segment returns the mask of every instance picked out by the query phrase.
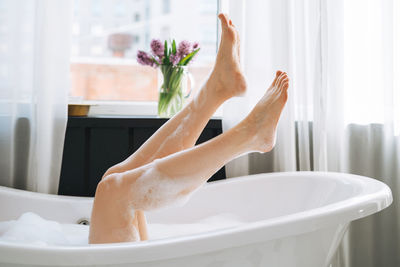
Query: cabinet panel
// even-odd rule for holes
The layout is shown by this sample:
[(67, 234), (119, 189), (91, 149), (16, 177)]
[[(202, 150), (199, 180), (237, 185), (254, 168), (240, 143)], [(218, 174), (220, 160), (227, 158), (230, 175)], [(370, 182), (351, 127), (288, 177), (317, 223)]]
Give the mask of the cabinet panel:
[(129, 148), (129, 130), (126, 128), (97, 127), (91, 129), (90, 136), (89, 161), (89, 184), (88, 193), (90, 196), (94, 195), (98, 183), (107, 169), (116, 164), (126, 159), (130, 155), (128, 154)]
[(66, 131), (63, 154), (63, 158), (60, 178), (59, 189), (58, 193), (62, 195), (85, 196), (87, 189), (87, 181), (85, 178), (85, 159), (88, 155), (85, 148), (85, 128), (77, 127), (69, 127)]
[[(124, 160), (135, 151), (168, 120), (164, 119), (156, 118), (103, 117), (69, 117), (68, 119), (59, 189), (59, 194), (63, 195), (84, 196), (94, 196), (97, 185), (106, 170), (110, 167)], [(222, 132), (222, 125), (221, 120), (213, 119), (207, 125), (199, 138), (197, 144), (204, 142), (218, 135)], [(224, 167), (211, 177), (209, 181), (225, 179), (225, 170)]]
[(141, 127), (139, 128), (134, 128), (133, 131), (133, 137), (134, 135), (133, 141), (134, 151), (136, 151), (143, 143), (147, 141), (147, 139), (151, 137), (157, 130), (159, 128), (155, 127)]

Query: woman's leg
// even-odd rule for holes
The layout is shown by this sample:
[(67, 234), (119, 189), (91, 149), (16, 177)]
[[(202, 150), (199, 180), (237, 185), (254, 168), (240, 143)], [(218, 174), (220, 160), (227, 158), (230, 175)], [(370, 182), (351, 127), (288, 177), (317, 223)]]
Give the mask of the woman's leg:
[(244, 93), (246, 89), (246, 82), (240, 67), (239, 56), (239, 39), (237, 31), (227, 16), (221, 13), (219, 17), (221, 21), (222, 29), (222, 37), (215, 65), (213, 70), (210, 76), (200, 91), (188, 105), (181, 111), (168, 121), (132, 155), (124, 161), (112, 167), (105, 173), (103, 177), (113, 173), (119, 173), (137, 168), (158, 159), (193, 146), (210, 118), (221, 104), (228, 99), (234, 96)]
[(287, 90), (289, 83), (286, 73), (277, 73), (277, 76), (266, 93), (247, 117), (235, 127), (211, 140), (195, 147), (167, 156), (135, 169), (109, 175), (98, 184), (93, 209), (90, 231), (89, 242), (94, 243), (126, 242), (139, 240), (137, 230), (133, 225), (135, 218), (132, 210), (150, 210), (164, 206), (188, 195), (204, 183), (212, 174), (229, 161), (242, 154), (254, 151), (266, 152), (271, 150), (275, 141), (275, 130), (282, 110), (287, 100)]
[[(122, 162), (111, 167), (103, 176), (103, 178), (114, 173), (120, 173), (137, 168), (158, 159), (193, 146), (210, 118), (221, 104), (228, 99), (236, 95), (244, 93), (246, 89), (246, 82), (240, 67), (239, 54), (239, 35), (232, 23), (226, 15), (220, 13), (219, 17), (221, 21), (222, 29), (222, 37), (215, 65), (213, 70), (210, 76), (200, 91), (186, 107), (167, 122), (132, 155)], [(147, 233), (145, 217), (142, 211), (136, 210), (134, 215), (135, 219), (133, 223), (138, 230), (141, 240), (147, 240)]]

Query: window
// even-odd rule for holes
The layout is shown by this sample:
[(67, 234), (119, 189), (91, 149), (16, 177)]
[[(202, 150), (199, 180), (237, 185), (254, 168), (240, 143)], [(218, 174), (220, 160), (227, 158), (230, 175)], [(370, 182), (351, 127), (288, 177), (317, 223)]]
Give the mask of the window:
[(101, 17), (103, 13), (102, 0), (92, 0), (91, 5), (91, 12), (93, 17)]
[(134, 14), (133, 19), (134, 22), (139, 22), (140, 20), (140, 15), (141, 14), (138, 13)]
[(0, 22), (0, 33), (5, 34), (8, 32), (8, 28), (6, 24), (4, 22), (4, 24)]
[(217, 45), (217, 23), (218, 1), (196, 0), (181, 1), (178, 5), (170, 5), (174, 1), (157, 0), (153, 1), (143, 0), (94, 0), (90, 2), (74, 0), (74, 19), (72, 29), (71, 58), (71, 74), (72, 84), (70, 92), (71, 99), (75, 101), (125, 101), (149, 103), (156, 103), (158, 98), (159, 78), (158, 70), (140, 65), (136, 62), (136, 54), (139, 49), (149, 51), (151, 39), (170, 39), (196, 41), (200, 43), (201, 50), (194, 62), (189, 67), (195, 81), (195, 86), (192, 91), (194, 94), (208, 74), (214, 63)]
[(99, 45), (96, 45), (92, 46), (90, 50), (92, 55), (101, 55), (103, 51), (103, 47)]
[(163, 13), (166, 14), (170, 13), (170, 7), (171, 9), (170, 5), (170, 3), (171, 5), (170, 0), (162, 0), (162, 2), (163, 6), (162, 4)]
[(0, 44), (0, 53), (2, 54), (6, 54), (8, 50), (7, 44)]
[(7, 66), (3, 65), (1, 65), (0, 68), (0, 77), (4, 77), (3, 78), (7, 76), (8, 75), (8, 71)]
[[(344, 59), (344, 80), (343, 82), (346, 93), (344, 97), (344, 116), (346, 124), (354, 123), (361, 124), (368, 124), (375, 123), (384, 124), (386, 119), (391, 116), (394, 123), (394, 134), (400, 134), (400, 120), (397, 119), (400, 113), (396, 108), (400, 106), (400, 87), (396, 86), (396, 78), (400, 73), (396, 67), (399, 57), (395, 58), (399, 47), (396, 43), (396, 39), (400, 35), (400, 31), (396, 32), (398, 25), (396, 19), (400, 20), (397, 16), (398, 9), (393, 9), (390, 19), (386, 18), (382, 9), (382, 4), (378, 1), (370, 1), (366, 4), (360, 5), (358, 1), (344, 1), (344, 43), (343, 47)], [(393, 85), (392, 95), (385, 91), (385, 87), (391, 88)], [(393, 23), (393, 28), (388, 30), (384, 28), (391, 24), (387, 22)], [(394, 80), (394, 84), (390, 83)]]
[(114, 4), (114, 16), (119, 17), (124, 17), (126, 14), (126, 10), (125, 1), (119, 1)]
[(134, 45), (135, 44), (139, 43), (140, 39), (140, 36), (136, 35), (134, 35), (133, 38)]
[(80, 25), (78, 23), (74, 23), (72, 26), (72, 34), (75, 35), (79, 35), (80, 33)]
[(71, 50), (71, 56), (75, 56), (79, 55), (79, 47), (76, 45), (72, 45)]
[(101, 25), (93, 25), (91, 28), (91, 35), (96, 36), (101, 36), (103, 32), (103, 29)]

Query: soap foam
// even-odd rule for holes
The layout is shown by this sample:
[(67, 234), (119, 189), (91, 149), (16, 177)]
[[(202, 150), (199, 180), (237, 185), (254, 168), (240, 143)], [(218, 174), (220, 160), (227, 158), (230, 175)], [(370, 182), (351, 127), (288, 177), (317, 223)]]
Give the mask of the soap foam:
[[(5, 221), (0, 222), (0, 242), (8, 242), (32, 245), (37, 246), (88, 246), (89, 226), (85, 225), (71, 224), (61, 224), (57, 222), (43, 219), (39, 215), (29, 212), (23, 214), (17, 220)], [(196, 222), (185, 224), (148, 224), (149, 239), (154, 240), (196, 234), (213, 231), (234, 227), (244, 223), (232, 214), (220, 214), (218, 215), (202, 219)]]
[(35, 214), (30, 212), (28, 212), (20, 216), (18, 220), (14, 221), (1, 222), (0, 225), (1, 232), (0, 233), (0, 241), (4, 241), (38, 245), (45, 245), (49, 244), (54, 245), (80, 245), (82, 242), (87, 243), (87, 237), (82, 239), (83, 234), (87, 235), (89, 227), (83, 228), (79, 225), (63, 225), (53, 221), (46, 220)]
[(187, 112), (187, 113), (181, 120), (181, 121), (174, 131), (167, 136), (159, 146), (159, 148), (152, 154), (155, 156), (150, 157), (149, 161), (153, 161), (154, 158), (160, 154), (160, 151), (164, 151), (166, 146), (171, 146), (172, 143), (174, 147), (174, 148), (178, 150), (175, 151), (180, 151), (185, 149), (186, 148), (184, 144), (185, 138), (186, 138), (190, 135), (190, 131), (188, 131), (187, 126), (190, 121), (193, 120), (193, 114), (194, 114), (189, 104), (185, 107)]
[(151, 163), (139, 178), (135, 182), (132, 186), (132, 204), (133, 208), (143, 210), (152, 210), (164, 207), (177, 205), (181, 206), (187, 202), (191, 194), (199, 187), (191, 177), (170, 177), (159, 170), (157, 165), (159, 160), (156, 160)]

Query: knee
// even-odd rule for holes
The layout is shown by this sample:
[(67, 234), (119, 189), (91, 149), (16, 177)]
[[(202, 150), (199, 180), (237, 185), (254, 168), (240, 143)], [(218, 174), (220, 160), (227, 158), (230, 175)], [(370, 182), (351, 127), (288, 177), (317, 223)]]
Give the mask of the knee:
[(104, 174), (102, 178), (103, 181), (106, 177), (116, 173), (120, 172), (119, 169), (118, 165), (115, 165), (111, 167), (107, 169), (107, 170)]
[(114, 191), (117, 190), (120, 184), (121, 178), (122, 180), (122, 175), (119, 173), (115, 173), (117, 172), (105, 175), (104, 175), (100, 182), (98, 184), (96, 190), (96, 195), (101, 194), (109, 194)]

